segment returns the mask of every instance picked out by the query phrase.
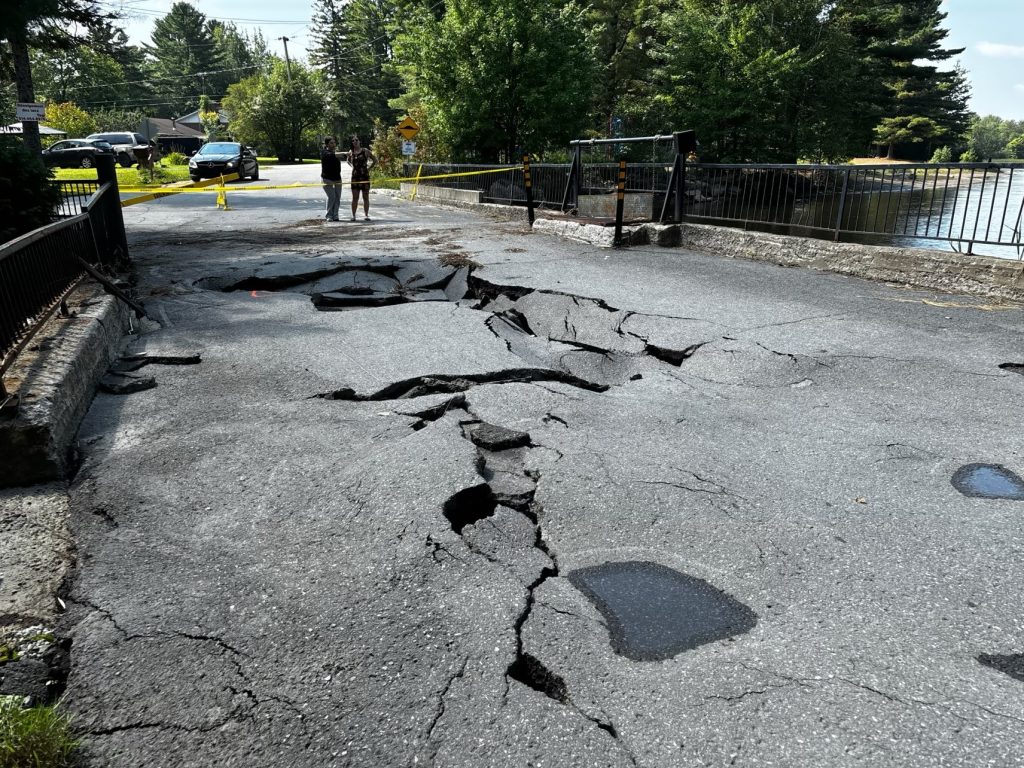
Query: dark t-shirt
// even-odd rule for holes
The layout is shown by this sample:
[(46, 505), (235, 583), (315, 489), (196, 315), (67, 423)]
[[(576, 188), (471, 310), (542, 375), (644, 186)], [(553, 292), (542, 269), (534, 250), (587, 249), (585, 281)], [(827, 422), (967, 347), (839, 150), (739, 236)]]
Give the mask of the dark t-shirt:
[(332, 151), (324, 149), (321, 154), (321, 163), (322, 167), (321, 174), (321, 178), (331, 181), (341, 181), (341, 169), (340, 158)]

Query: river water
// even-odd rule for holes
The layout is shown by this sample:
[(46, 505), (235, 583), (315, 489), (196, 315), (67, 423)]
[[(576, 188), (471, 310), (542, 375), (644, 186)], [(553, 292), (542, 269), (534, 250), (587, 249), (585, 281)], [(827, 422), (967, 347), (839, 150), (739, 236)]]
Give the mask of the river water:
[(1024, 168), (1002, 167), (997, 171), (976, 167), (947, 166), (910, 169), (864, 169), (854, 166), (846, 183), (846, 195), (842, 193), (844, 171), (834, 171), (827, 177), (798, 176), (791, 172), (784, 178), (778, 171), (764, 170), (761, 176), (716, 173), (708, 166), (699, 183), (703, 192), (687, 205), (690, 217), (706, 217), (741, 226), (791, 234), (830, 237), (841, 220), (841, 240), (846, 241), (955, 250), (1017, 260), (1024, 255), (1021, 232), (1024, 209)]

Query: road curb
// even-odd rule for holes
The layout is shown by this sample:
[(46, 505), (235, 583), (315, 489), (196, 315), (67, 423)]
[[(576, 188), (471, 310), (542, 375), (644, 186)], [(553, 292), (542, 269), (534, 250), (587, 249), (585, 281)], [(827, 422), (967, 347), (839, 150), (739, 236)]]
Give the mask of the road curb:
[(39, 333), (34, 344), (22, 353), (8, 375), (12, 390), (20, 394), (21, 402), (14, 414), (0, 420), (0, 487), (27, 486), (65, 478), (70, 467), (69, 455), (77, 430), (93, 398), (97, 382), (116, 356), (130, 323), (130, 310), (94, 284), (85, 284), (73, 292), (68, 302), (73, 314), (69, 318), (51, 317)]

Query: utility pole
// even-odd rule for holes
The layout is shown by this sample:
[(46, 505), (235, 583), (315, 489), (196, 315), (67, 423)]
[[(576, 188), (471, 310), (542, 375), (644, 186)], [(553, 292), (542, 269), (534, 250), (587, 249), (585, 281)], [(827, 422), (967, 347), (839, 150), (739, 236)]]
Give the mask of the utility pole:
[(286, 63), (286, 67), (289, 83), (291, 83), (291, 71), (290, 60), (288, 52), (287, 43), (289, 42), (289, 38), (285, 36), (278, 38), (278, 40), (282, 41), (284, 46), (284, 51)]

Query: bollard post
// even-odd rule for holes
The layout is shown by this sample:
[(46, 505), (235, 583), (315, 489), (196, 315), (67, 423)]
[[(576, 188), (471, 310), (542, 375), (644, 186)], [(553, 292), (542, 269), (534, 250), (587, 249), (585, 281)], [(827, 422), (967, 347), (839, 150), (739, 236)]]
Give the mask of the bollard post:
[(216, 202), (216, 207), (225, 211), (230, 210), (226, 195), (225, 182), (223, 174), (220, 177), (220, 188), (217, 195)]
[(534, 202), (532, 186), (530, 163), (528, 154), (523, 156), (524, 187), (528, 212), (528, 220), (532, 228), (535, 219), (534, 210)]
[(626, 160), (620, 160), (619, 163), (617, 189), (616, 214), (615, 219), (615, 231), (613, 243), (614, 247), (622, 247), (622, 229), (624, 209), (624, 199), (626, 172)]
[(418, 166), (416, 177), (410, 200), (415, 201), (422, 169), (422, 162)]
[(130, 264), (129, 251), (122, 211), (114, 158), (113, 154), (97, 153), (96, 158), (97, 177), (100, 185), (110, 184), (112, 189), (109, 194), (104, 194), (103, 217), (107, 234), (107, 252), (113, 256), (111, 265), (125, 270)]

